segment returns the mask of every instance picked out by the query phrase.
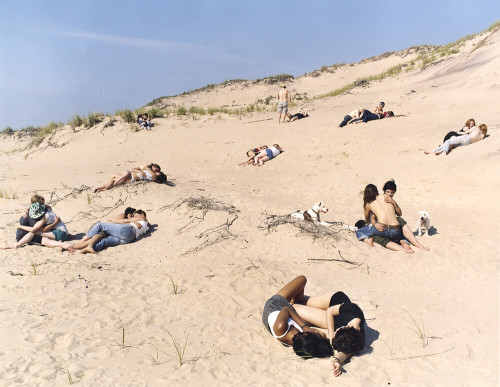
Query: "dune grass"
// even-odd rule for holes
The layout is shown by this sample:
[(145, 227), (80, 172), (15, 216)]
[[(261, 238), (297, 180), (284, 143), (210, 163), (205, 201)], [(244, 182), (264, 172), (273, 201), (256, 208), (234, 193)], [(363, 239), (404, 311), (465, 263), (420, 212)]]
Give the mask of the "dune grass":
[(16, 199), (18, 198), (17, 191), (15, 191), (12, 189), (11, 188), (7, 190), (5, 189), (0, 188), (0, 198), (7, 199)]
[(184, 345), (177, 339), (171, 334), (169, 330), (165, 329), (165, 330), (169, 335), (171, 339), (174, 349), (174, 355), (173, 355), (166, 353), (164, 353), (173, 358), (178, 362), (179, 366), (182, 366), (186, 361), (185, 353), (188, 340), (189, 336), (189, 333), (187, 336), (185, 342), (184, 340)]

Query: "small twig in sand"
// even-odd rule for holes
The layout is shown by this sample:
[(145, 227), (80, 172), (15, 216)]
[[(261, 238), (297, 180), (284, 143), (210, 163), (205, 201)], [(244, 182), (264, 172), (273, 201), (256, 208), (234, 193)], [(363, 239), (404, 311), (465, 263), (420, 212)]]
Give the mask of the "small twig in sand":
[(423, 358), (432, 356), (439, 355), (446, 353), (454, 349), (454, 347), (452, 347), (444, 351), (430, 354), (424, 355), (419, 355), (404, 357), (392, 358), (389, 360), (407, 360), (419, 358)]

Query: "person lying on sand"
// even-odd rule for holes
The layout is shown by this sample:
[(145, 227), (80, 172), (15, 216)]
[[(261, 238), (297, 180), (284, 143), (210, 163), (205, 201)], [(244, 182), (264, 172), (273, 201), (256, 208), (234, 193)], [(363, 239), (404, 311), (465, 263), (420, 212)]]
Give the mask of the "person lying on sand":
[[(370, 217), (370, 224), (362, 228), (360, 228), (356, 231), (356, 235), (359, 239), (372, 246), (374, 246), (373, 242), (381, 245), (384, 247), (394, 251), (405, 251), (406, 249), (398, 242), (394, 242), (387, 238), (380, 236), (373, 236), (371, 228), (373, 227), (382, 232), (385, 230), (384, 226), (377, 222), (377, 217), (372, 213)], [(397, 189), (396, 183), (392, 180), (388, 180), (383, 187), (384, 199), (387, 203), (391, 203), (394, 207), (398, 222), (401, 226), (403, 235), (411, 244), (422, 250), (429, 251), (430, 249), (420, 244), (411, 230), (407, 223), (402, 217), (402, 210), (393, 198)]]
[(238, 164), (238, 166), (243, 166), (250, 165), (248, 164), (254, 165), (254, 160), (255, 156), (263, 150), (268, 149), (267, 145), (262, 145), (262, 146), (255, 148), (253, 148), (246, 152), (246, 154), (248, 158), (247, 160)]
[(125, 183), (142, 180), (151, 181), (158, 183), (165, 183), (167, 180), (166, 175), (161, 171), (161, 167), (157, 164), (148, 164), (150, 165), (133, 168), (129, 170), (124, 171), (121, 175), (117, 174), (113, 175), (111, 179), (106, 183), (100, 186), (96, 187), (93, 191), (95, 193), (104, 191)]
[(278, 144), (274, 144), (271, 148), (263, 150), (257, 154), (254, 158), (254, 165), (262, 166), (266, 162), (272, 159), (284, 151), (283, 150)]
[(132, 217), (125, 219), (118, 219), (107, 222), (98, 222), (85, 236), (82, 240), (72, 244), (68, 244), (63, 248), (72, 252), (87, 253), (96, 253), (110, 247), (130, 243), (138, 239), (149, 230), (150, 225), (146, 217), (146, 213), (142, 210), (137, 210)]
[(290, 120), (287, 122), (292, 122), (296, 120), (302, 119), (308, 117), (309, 117), (308, 112), (308, 110), (306, 110), (298, 109), (300, 110), (296, 113), (292, 115), (289, 113), (286, 114), (286, 117)]
[[(365, 342), (364, 326), (365, 322), (364, 314), (356, 304), (351, 303), (349, 298), (342, 292), (330, 293), (317, 296), (304, 296), (304, 290), (307, 280), (305, 276), (301, 275), (294, 279), (268, 300), (265, 304), (262, 316), (262, 321), (266, 329), (285, 346), (292, 346), (296, 354), (306, 359), (314, 357), (325, 358), (333, 355), (333, 371), (335, 376), (341, 375), (341, 364), (353, 354), (363, 349)], [(310, 326), (312, 325), (328, 330), (328, 335)]]
[[(366, 232), (365, 228), (356, 231), (358, 239), (362, 240), (374, 236), (380, 236), (388, 239), (392, 242), (399, 243), (403, 246), (400, 250), (413, 255), (413, 251), (408, 242), (403, 235), (401, 225), (397, 220), (396, 211), (395, 201), (387, 195), (379, 195), (376, 185), (369, 184), (365, 187), (364, 196), (364, 208), (365, 220), (368, 225), (369, 232)], [(383, 227), (371, 226), (371, 213), (373, 213), (377, 219), (376, 224)], [(365, 233), (365, 235), (360, 234)]]
[(388, 118), (399, 117), (403, 117), (406, 115), (394, 115), (393, 111), (382, 112), (372, 113), (368, 110), (365, 109), (362, 116), (361, 120), (356, 121), (355, 123), (358, 124), (362, 122), (367, 123), (368, 121), (381, 119)]
[(363, 107), (359, 107), (358, 109), (354, 110), (344, 117), (343, 121), (339, 124), (339, 127), (342, 127), (351, 124), (360, 120), (365, 110)]
[(425, 154), (429, 154), (434, 153), (436, 156), (444, 152), (446, 156), (450, 151), (450, 147), (455, 146), (466, 146), (484, 139), (487, 133), (487, 125), (482, 124), (478, 127), (474, 126), (466, 130), (461, 133), (457, 133), (457, 136), (451, 138), (447, 140), (441, 145), (432, 151), (424, 151)]
[(19, 222), (18, 229), (16, 233), (16, 244), (11, 246), (6, 246), (5, 249), (15, 249), (23, 246), (27, 244), (39, 244), (48, 247), (60, 247), (64, 246), (64, 242), (69, 239), (69, 234), (65, 225), (62, 221), (52, 210), (49, 206), (45, 206), (45, 199), (39, 195), (34, 195), (31, 199), (32, 203), (27, 213), (23, 214)]

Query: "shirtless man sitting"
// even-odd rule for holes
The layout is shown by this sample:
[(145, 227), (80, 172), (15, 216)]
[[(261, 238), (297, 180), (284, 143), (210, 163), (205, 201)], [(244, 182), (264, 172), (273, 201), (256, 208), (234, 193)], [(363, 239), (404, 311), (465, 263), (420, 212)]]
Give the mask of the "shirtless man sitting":
[[(402, 210), (394, 199), (397, 188), (396, 183), (392, 180), (388, 180), (383, 187), (384, 199), (387, 203), (391, 203), (394, 207), (398, 222), (401, 226), (404, 237), (414, 246), (425, 251), (429, 251), (430, 249), (420, 244), (405, 220), (402, 217)], [(373, 241), (393, 251), (402, 251), (402, 246), (390, 240), (390, 239), (379, 236), (373, 236)], [(380, 224), (378, 224), (375, 215), (371, 214), (371, 222), (375, 228), (382, 232), (385, 228)]]
[(364, 212), (366, 223), (371, 223), (371, 213), (373, 213), (377, 220), (376, 224), (383, 227), (373, 227), (372, 232), (374, 236), (379, 236), (387, 238), (393, 242), (401, 242), (402, 250), (410, 255), (414, 253), (408, 242), (403, 235), (401, 226), (397, 219), (395, 206), (393, 205), (392, 200), (387, 200), (387, 195), (379, 195), (378, 190), (375, 185), (371, 184), (366, 186), (364, 193)]
[(278, 122), (279, 123), (281, 123), (281, 117), (283, 113), (283, 122), (286, 122), (286, 120), (288, 109), (288, 103), (291, 102), (291, 98), (290, 94), (286, 88), (286, 87), (283, 83), (278, 94), (278, 100), (277, 111), (279, 115)]

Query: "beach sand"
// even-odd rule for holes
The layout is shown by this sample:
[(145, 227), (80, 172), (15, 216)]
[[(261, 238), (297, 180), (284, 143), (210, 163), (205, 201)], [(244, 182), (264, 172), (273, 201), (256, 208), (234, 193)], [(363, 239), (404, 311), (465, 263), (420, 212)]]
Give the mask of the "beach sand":
[[(235, 385), (275, 385), (297, 386), (331, 384), (352, 386), (463, 385), (498, 386), (499, 298), (498, 226), (500, 182), (500, 146), (498, 109), (500, 54), (500, 32), (475, 37), (457, 53), (421, 70), (407, 71), (338, 96), (308, 101), (309, 118), (278, 126), (275, 112), (262, 112), (235, 116), (227, 114), (158, 118), (152, 132), (134, 131), (120, 119), (108, 129), (102, 123), (90, 129), (65, 128), (36, 148), (15, 152), (29, 141), (1, 137), (1, 191), (10, 193), (1, 198), (0, 244), (13, 244), (16, 224), (34, 192), (43, 195), (72, 233), (84, 233), (93, 222), (106, 219), (130, 206), (144, 209), (153, 228), (148, 235), (135, 243), (111, 248), (96, 255), (71, 254), (35, 246), (0, 251), (1, 314), (0, 323), (0, 385), (67, 385), (70, 377), (84, 386)], [(261, 323), (262, 307), (268, 298), (299, 273), (307, 277), (306, 295), (344, 290), (363, 310), (367, 321), (367, 346), (344, 366), (345, 373), (337, 379), (331, 373), (331, 359), (302, 360), (270, 336)], [(381, 186), (392, 177), (399, 186), (395, 198), (412, 230), (416, 230), (419, 209), (431, 214), (432, 234), (418, 239), (432, 250), (409, 255), (359, 243), (352, 232), (332, 226), (338, 238), (314, 239), (289, 223), (267, 230), (266, 217), (305, 210), (321, 200), (330, 208), (321, 220), (353, 224), (363, 217), (362, 192), (368, 182)], [(287, 85), (293, 93), (323, 94), (362, 77), (380, 72), (409, 58), (395, 55), (297, 79)], [(236, 101), (241, 107), (278, 92), (279, 85), (234, 85), (173, 98), (168, 102), (179, 106), (218, 106)], [(171, 184), (133, 183), (95, 195), (89, 190), (117, 172), (152, 161), (161, 165)], [(447, 156), (425, 156), (422, 150), (436, 147), (448, 131), (457, 130), (471, 117), (488, 124), (490, 136), (481, 142), (454, 150)], [(402, 117), (337, 128), (344, 115), (360, 105), (372, 110), (380, 101)], [(261, 167), (237, 167), (250, 147), (278, 142), (286, 152)], [(201, 198), (202, 203), (220, 206), (204, 213), (193, 200)], [(176, 341), (184, 352), (181, 366), (172, 341)]]

